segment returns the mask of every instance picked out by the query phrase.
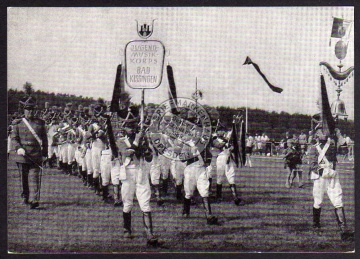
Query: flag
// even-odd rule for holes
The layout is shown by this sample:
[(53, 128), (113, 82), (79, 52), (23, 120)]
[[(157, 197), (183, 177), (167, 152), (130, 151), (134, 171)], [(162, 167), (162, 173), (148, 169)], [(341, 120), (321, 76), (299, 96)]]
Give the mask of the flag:
[[(237, 127), (235, 122), (232, 123), (232, 129), (230, 139), (230, 143), (233, 147), (232, 153), (232, 157), (237, 167), (245, 165), (246, 158), (245, 155), (245, 127), (243, 126), (244, 122), (245, 121), (241, 120), (240, 125), (240, 130), (238, 131)], [(240, 137), (239, 138), (237, 132), (239, 132)]]
[(110, 107), (110, 111), (113, 112), (117, 112), (119, 109), (119, 101), (121, 93), (122, 92), (124, 91), (124, 84), (121, 84), (122, 65), (120, 63), (117, 68), (116, 76), (114, 85), (113, 94)]
[(177, 113), (177, 97), (176, 86), (175, 84), (173, 70), (171, 66), (169, 65), (167, 65), (167, 72), (169, 85), (169, 89), (168, 91), (171, 108), (172, 113)]
[(239, 141), (239, 145), (240, 149), (239, 149), (241, 161), (241, 165), (244, 166), (246, 161), (246, 151), (245, 153), (246, 147), (246, 131), (245, 124), (244, 120), (241, 120), (240, 128)]
[(320, 95), (317, 103), (320, 110), (320, 120), (318, 124), (317, 128), (321, 128), (324, 135), (330, 136), (334, 134), (335, 130), (335, 123), (334, 119), (332, 115), (331, 109), (328, 98), (325, 81), (323, 75), (321, 75)]
[(352, 21), (334, 17), (333, 19), (333, 23), (331, 33), (330, 39), (329, 46), (331, 45), (331, 38), (342, 38), (346, 36), (347, 40), (349, 38), (350, 34), (350, 26), (352, 25)]
[(252, 62), (252, 60), (248, 57), (247, 57), (243, 65), (248, 65), (252, 64), (270, 88), (271, 90), (275, 92), (280, 93), (284, 90), (283, 89), (275, 86), (270, 83), (266, 77), (261, 71), (259, 67), (256, 63)]
[(338, 18), (334, 17), (333, 20), (332, 30), (331, 35), (332, 38), (341, 38), (345, 36), (352, 22), (352, 21), (341, 19), (343, 18)]

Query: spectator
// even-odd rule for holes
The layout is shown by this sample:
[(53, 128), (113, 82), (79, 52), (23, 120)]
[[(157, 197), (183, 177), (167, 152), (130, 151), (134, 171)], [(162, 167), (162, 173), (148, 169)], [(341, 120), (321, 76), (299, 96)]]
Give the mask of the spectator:
[(300, 150), (302, 155), (305, 155), (305, 153), (307, 146), (307, 138), (306, 134), (302, 131), (301, 130), (301, 134), (300, 134), (298, 139), (299, 139)]
[(255, 139), (255, 143), (257, 152), (259, 152), (260, 156), (262, 153), (262, 149), (261, 136), (256, 133)]
[(267, 133), (263, 133), (261, 137), (262, 148), (266, 156), (268, 153), (270, 156), (271, 145), (269, 137), (265, 134)]
[(345, 138), (345, 142), (348, 149), (347, 156), (350, 162), (351, 161), (353, 160), (353, 153), (354, 143), (349, 136), (346, 136)]
[(292, 143), (294, 147), (298, 149), (299, 147), (299, 137), (294, 133), (292, 139)]
[(251, 157), (252, 151), (254, 144), (254, 139), (250, 134), (246, 133), (246, 141), (245, 139), (246, 145), (246, 150), (245, 148), (246, 155), (246, 159), (245, 166), (249, 165), (249, 167), (252, 167)]

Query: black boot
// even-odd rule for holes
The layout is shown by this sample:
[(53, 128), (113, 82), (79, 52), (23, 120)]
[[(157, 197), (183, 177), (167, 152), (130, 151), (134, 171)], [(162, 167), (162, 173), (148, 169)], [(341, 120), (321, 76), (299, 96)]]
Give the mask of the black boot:
[(102, 194), (102, 198), (105, 203), (109, 203), (110, 202), (109, 191), (108, 186), (102, 186), (102, 190), (103, 190)]
[(347, 228), (346, 220), (345, 216), (344, 209), (343, 207), (339, 208), (335, 208), (335, 213), (336, 217), (341, 233), (341, 239), (344, 241), (346, 241), (354, 239), (354, 232), (349, 231)]
[(189, 217), (190, 213), (190, 211), (191, 199), (184, 198), (183, 207), (183, 213), (182, 211), (183, 217)]
[(73, 167), (72, 163), (67, 165), (68, 169), (68, 175), (71, 175), (69, 176), (73, 175)]
[(176, 199), (179, 201), (183, 200), (182, 199), (182, 186), (184, 185), (180, 184), (182, 185), (176, 185)]
[(81, 171), (82, 179), (83, 177), (83, 182), (84, 186), (87, 186), (88, 185), (87, 176), (87, 172), (85, 171)]
[(168, 185), (169, 179), (163, 179), (162, 186), (162, 190), (165, 197), (168, 193)]
[(321, 227), (320, 222), (321, 208), (317, 209), (313, 207), (313, 229), (316, 230), (320, 229)]
[(83, 183), (84, 181), (84, 179), (82, 167), (81, 165), (77, 164), (77, 173), (79, 178), (82, 179)]
[(124, 237), (129, 238), (133, 237), (131, 235), (132, 232), (131, 229), (131, 212), (125, 213), (127, 212), (123, 212), (123, 221), (124, 233)]
[(93, 178), (94, 186), (94, 190), (95, 194), (99, 196), (101, 195), (100, 184), (99, 178), (101, 177), (96, 177), (98, 178)]
[(205, 211), (205, 215), (207, 220), (207, 224), (211, 225), (215, 225), (218, 224), (218, 219), (213, 214), (212, 216), (211, 207), (209, 201), (210, 200), (206, 197), (204, 198), (203, 199), (203, 203)]
[(238, 197), (237, 193), (236, 186), (235, 184), (231, 184), (230, 187), (234, 200), (234, 202), (237, 206), (241, 205), (245, 205), (244, 204), (241, 199), (242, 198)]
[(209, 178), (209, 196), (213, 195), (212, 194), (212, 178)]
[(58, 170), (64, 171), (63, 170), (63, 163), (60, 161), (58, 161)]
[(69, 167), (67, 163), (62, 163), (63, 167), (63, 171), (65, 174), (69, 174)]
[(164, 202), (161, 196), (160, 185), (159, 184), (153, 185), (155, 192), (154, 191), (157, 202), (157, 205), (160, 206), (164, 204)]
[(118, 185), (113, 185), (114, 195), (114, 207), (117, 207), (122, 206), (123, 203), (122, 202), (120, 198), (120, 184)]
[(222, 184), (217, 184), (216, 187), (216, 200), (219, 202), (223, 201), (222, 200)]
[(147, 244), (151, 246), (157, 246), (158, 242), (158, 239), (154, 236), (153, 231), (152, 221), (151, 212), (143, 212), (143, 223), (146, 231), (147, 239)]
[(88, 184), (87, 184), (89, 189), (94, 190), (94, 185), (93, 176), (92, 174), (88, 174), (87, 176), (87, 180)]
[(79, 173), (78, 165), (76, 161), (75, 161), (71, 163), (72, 171), (74, 176), (78, 176), (80, 179), (81, 177)]

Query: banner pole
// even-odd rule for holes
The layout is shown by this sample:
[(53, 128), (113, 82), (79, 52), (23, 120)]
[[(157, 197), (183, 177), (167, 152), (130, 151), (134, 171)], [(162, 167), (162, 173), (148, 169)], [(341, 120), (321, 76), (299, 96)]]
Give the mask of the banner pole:
[(141, 104), (141, 125), (140, 123), (141, 130), (143, 130), (144, 124), (144, 105), (145, 107), (144, 100), (144, 94), (145, 90), (146, 89), (142, 88)]

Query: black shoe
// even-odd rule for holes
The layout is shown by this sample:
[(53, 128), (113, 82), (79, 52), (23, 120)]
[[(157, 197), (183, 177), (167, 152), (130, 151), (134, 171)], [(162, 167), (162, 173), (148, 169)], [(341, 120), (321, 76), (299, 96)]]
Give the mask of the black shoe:
[(240, 206), (242, 206), (246, 204), (242, 201), (243, 200), (239, 198), (235, 198), (234, 201), (235, 205)]
[(37, 202), (31, 202), (30, 205), (30, 209), (37, 209), (35, 208), (39, 207), (39, 203)]
[(147, 245), (150, 246), (157, 247), (158, 245), (158, 239), (155, 237), (153, 237), (147, 240)]
[(319, 232), (321, 230), (321, 226), (320, 223), (314, 223), (312, 227), (315, 232)]
[(182, 218), (189, 218), (191, 216), (188, 214), (183, 212), (182, 216), (184, 217)]
[(157, 201), (157, 205), (160, 206), (162, 206), (164, 204), (164, 200), (160, 199)]
[(31, 203), (29, 203), (29, 198), (27, 197), (23, 197), (23, 203), (27, 205)]
[(121, 201), (115, 201), (114, 203), (114, 207), (121, 207), (123, 204), (123, 202)]
[(209, 216), (211, 217), (207, 218), (207, 224), (210, 225), (217, 225), (218, 224), (218, 220), (216, 216)]
[(344, 241), (353, 241), (354, 239), (354, 237), (355, 233), (353, 232), (344, 232), (342, 233), (341, 234), (341, 240)]

